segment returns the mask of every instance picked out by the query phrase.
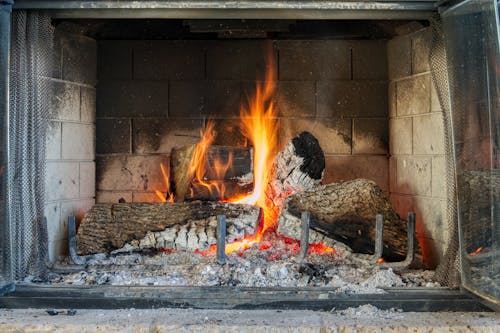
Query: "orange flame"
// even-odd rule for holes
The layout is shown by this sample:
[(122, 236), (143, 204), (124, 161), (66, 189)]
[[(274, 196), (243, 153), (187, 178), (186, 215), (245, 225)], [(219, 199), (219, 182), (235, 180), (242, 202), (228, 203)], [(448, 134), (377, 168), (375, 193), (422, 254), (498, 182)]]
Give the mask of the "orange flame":
[(161, 202), (174, 202), (174, 195), (171, 191), (170, 186), (169, 173), (165, 168), (163, 164), (160, 164), (160, 168), (162, 173), (163, 179), (166, 186), (166, 193), (161, 192), (163, 191), (156, 190), (155, 192)]
[(480, 247), (478, 248), (474, 251), (470, 253), (470, 256), (474, 256), (479, 254), (483, 251), (483, 247)]
[(379, 264), (385, 263), (385, 260), (381, 257), (377, 259), (376, 263)]

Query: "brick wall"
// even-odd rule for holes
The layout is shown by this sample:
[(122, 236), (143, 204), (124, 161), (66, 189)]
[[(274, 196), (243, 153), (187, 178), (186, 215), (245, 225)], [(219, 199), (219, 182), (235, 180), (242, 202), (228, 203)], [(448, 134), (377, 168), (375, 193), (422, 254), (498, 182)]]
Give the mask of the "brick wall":
[[(237, 118), (240, 104), (245, 102), (248, 94), (252, 94), (258, 75), (262, 76), (265, 70), (265, 43), (261, 41), (107, 41), (98, 42), (98, 69), (96, 137), (97, 202), (116, 202), (121, 198), (130, 201), (155, 201), (154, 189), (164, 190), (159, 164), (166, 161), (172, 148), (198, 142), (200, 129), (208, 116), (215, 118), (219, 135), (215, 143), (235, 145), (245, 142), (237, 128)], [(273, 55), (277, 65), (274, 69), (278, 87), (275, 99), (281, 129), (279, 135), (281, 146), (300, 131), (307, 130), (317, 136), (327, 157), (327, 168), (325, 182), (362, 177), (373, 179), (385, 190), (389, 189), (387, 73), (386, 41), (310, 40), (306, 41), (284, 40), (273, 42)]]
[(432, 36), (430, 27), (410, 34), (397, 37), (388, 42), (390, 123), (390, 196), (399, 213), (404, 217), (410, 209), (416, 212), (418, 238), (424, 249), (424, 257), (431, 266), (437, 263), (443, 254), (445, 241), (447, 240), (445, 213), (446, 186), (445, 179), (444, 135), (441, 111), (434, 86), (433, 86), (428, 58)]
[(62, 31), (56, 31), (55, 50), (55, 64), (53, 73), (50, 78), (45, 78), (50, 81), (51, 93), (51, 118), (47, 138), (47, 149), (46, 200), (45, 214), (48, 224), (49, 246), (49, 256), (52, 261), (67, 251), (67, 216), (76, 215), (79, 219), (95, 202), (95, 95), (96, 73), (96, 44), (94, 40), (82, 36), (70, 34)]

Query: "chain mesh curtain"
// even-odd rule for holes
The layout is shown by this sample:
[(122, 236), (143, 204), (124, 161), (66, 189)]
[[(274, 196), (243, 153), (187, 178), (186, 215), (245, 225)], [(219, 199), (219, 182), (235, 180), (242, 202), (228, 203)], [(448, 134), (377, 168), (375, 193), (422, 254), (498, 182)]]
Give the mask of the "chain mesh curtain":
[(458, 250), (459, 250), (456, 185), (454, 155), (452, 137), (452, 131), (450, 101), (449, 82), (447, 67), (446, 53), (444, 41), (444, 34), (440, 17), (436, 16), (431, 20), (432, 34), (432, 43), (430, 55), (430, 59), (432, 78), (436, 88), (439, 101), (442, 111), (444, 130), (444, 142), (446, 162), (446, 187), (447, 191), (446, 214), (446, 220), (448, 224), (449, 241), (446, 245), (445, 253), (440, 265), (436, 268), (435, 279), (442, 284), (451, 287), (458, 287), (460, 283)]
[(8, 188), (8, 198), (10, 234), (13, 244), (9, 254), (14, 278), (21, 279), (29, 275), (43, 277), (47, 269), (47, 233), (43, 210), (45, 169), (45, 135), (48, 122), (50, 99), (49, 87), (45, 77), (50, 76), (53, 44), (53, 28), (49, 17), (35, 11), (14, 11), (12, 15), (10, 81), (9, 153)]

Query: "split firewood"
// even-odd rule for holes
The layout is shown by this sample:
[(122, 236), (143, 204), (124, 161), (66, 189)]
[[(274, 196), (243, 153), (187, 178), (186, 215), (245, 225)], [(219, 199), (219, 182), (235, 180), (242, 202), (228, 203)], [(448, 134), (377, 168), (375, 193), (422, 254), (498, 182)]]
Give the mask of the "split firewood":
[(251, 192), (253, 178), (251, 177), (252, 167), (252, 153), (251, 148), (243, 147), (213, 146), (208, 147), (205, 158), (205, 167), (203, 180), (207, 183), (211, 184), (210, 188), (204, 186), (190, 174), (190, 165), (194, 150), (195, 145), (191, 145), (175, 149), (171, 151), (170, 167), (175, 202), (179, 202), (196, 200), (215, 201), (238, 195), (243, 195)]
[[(405, 259), (407, 251), (407, 231), (406, 222), (398, 215), (381, 189), (372, 181), (364, 179), (356, 179), (356, 180), (334, 183), (297, 193), (287, 198), (283, 205), (278, 224), (278, 233), (296, 239), (300, 239), (301, 222), (300, 218), (303, 211), (309, 211), (311, 215), (311, 238), (315, 241), (319, 240), (321, 236), (339, 241), (349, 246), (353, 251), (363, 253), (373, 253), (375, 244), (375, 226), (376, 214), (384, 214), (384, 228), (383, 241), (384, 245), (383, 258), (389, 261), (400, 261)], [(417, 244), (416, 262), (421, 262), (420, 249)]]
[(216, 215), (223, 215), (227, 216), (227, 230), (228, 240), (234, 240), (255, 232), (256, 226), (259, 219), (260, 209), (256, 206), (196, 201), (198, 202), (174, 203), (135, 203), (113, 204), (97, 204), (84, 216), (77, 233), (77, 250), (80, 255), (84, 255), (110, 251), (122, 248), (125, 244), (135, 240), (142, 240), (148, 232), (152, 232), (156, 242), (152, 247), (161, 247), (177, 249), (204, 249), (215, 242)]
[(323, 177), (325, 166), (325, 157), (317, 139), (310, 132), (302, 132), (297, 137), (293, 138), (277, 156), (276, 161), (273, 166), (273, 172), (271, 176), (271, 181), (266, 191), (266, 195), (268, 199), (272, 200), (276, 207), (281, 207), (283, 200), (292, 194), (317, 187), (320, 183)]

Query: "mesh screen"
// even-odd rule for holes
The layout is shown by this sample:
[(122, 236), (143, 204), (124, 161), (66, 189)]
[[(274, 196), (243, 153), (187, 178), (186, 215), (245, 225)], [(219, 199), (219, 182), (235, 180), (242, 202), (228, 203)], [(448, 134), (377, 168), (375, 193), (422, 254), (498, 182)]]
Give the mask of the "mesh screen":
[(51, 69), (53, 34), (53, 28), (49, 17), (34, 11), (14, 11), (12, 15), (10, 81), (9, 147), (8, 171), (8, 210), (9, 232), (13, 244), (9, 254), (14, 279), (20, 279), (30, 275), (43, 277), (47, 269), (47, 236), (46, 223), (43, 219), (45, 167), (45, 135), (48, 122), (50, 97), (48, 81), (43, 78), (49, 76)]
[(452, 137), (451, 117), (450, 113), (449, 86), (445, 46), (444, 41), (444, 35), (441, 21), (439, 17), (436, 17), (431, 20), (432, 34), (432, 43), (430, 55), (430, 59), (432, 78), (434, 84), (436, 88), (439, 101), (442, 111), (444, 130), (444, 142), (446, 162), (446, 186), (447, 190), (446, 217), (449, 240), (446, 246), (444, 257), (436, 270), (435, 279), (442, 284), (452, 287), (458, 287), (460, 283), (458, 251), (459, 245), (457, 217), (456, 185), (454, 155)]

